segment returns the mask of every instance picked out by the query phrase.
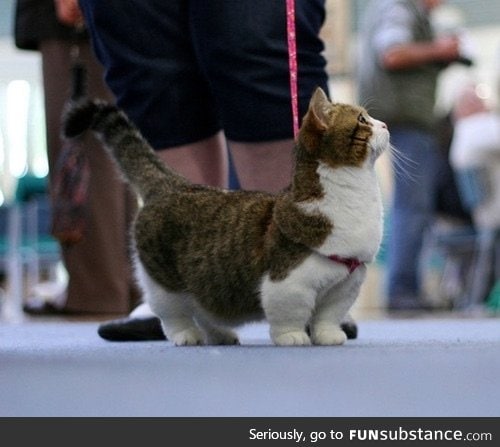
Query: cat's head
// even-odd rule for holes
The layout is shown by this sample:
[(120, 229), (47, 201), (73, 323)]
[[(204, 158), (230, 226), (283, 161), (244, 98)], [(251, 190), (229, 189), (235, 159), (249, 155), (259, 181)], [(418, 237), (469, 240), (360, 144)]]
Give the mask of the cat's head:
[(389, 134), (386, 124), (371, 117), (363, 107), (339, 103), (331, 103), (321, 88), (317, 88), (310, 101), (309, 108), (303, 120), (299, 135), (299, 148), (310, 156), (333, 167), (348, 166), (365, 166), (368, 162), (372, 165), (380, 154), (389, 147)]

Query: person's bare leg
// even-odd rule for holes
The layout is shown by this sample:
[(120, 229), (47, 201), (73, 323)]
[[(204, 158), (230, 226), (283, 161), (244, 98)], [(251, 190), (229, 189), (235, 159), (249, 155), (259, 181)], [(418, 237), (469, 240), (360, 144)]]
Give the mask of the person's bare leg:
[(247, 190), (257, 190), (274, 193), (279, 191), (290, 185), (293, 166), (293, 139), (275, 141), (254, 143), (229, 142), (230, 149), (234, 165), (241, 188)]
[(217, 134), (204, 140), (193, 143), (157, 151), (158, 157), (168, 166), (184, 176), (194, 183), (227, 188), (228, 184), (228, 157), (225, 139), (221, 131)]

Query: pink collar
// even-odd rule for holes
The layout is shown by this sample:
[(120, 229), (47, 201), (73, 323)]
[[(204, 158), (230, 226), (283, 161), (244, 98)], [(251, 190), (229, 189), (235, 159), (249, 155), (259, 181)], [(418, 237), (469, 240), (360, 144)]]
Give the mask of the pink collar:
[(331, 255), (327, 257), (332, 261), (337, 262), (343, 264), (347, 267), (350, 274), (351, 274), (359, 267), (365, 263), (355, 258), (347, 258), (335, 255)]

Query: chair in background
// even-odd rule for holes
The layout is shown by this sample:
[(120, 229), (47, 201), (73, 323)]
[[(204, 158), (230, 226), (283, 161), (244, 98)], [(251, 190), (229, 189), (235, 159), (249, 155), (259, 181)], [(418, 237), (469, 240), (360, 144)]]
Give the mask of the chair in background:
[(477, 288), (472, 284), (477, 281), (477, 267), (481, 252), (478, 235), (474, 228), (468, 225), (458, 226), (444, 226), (436, 225), (431, 230), (427, 241), (431, 251), (435, 251), (439, 258), (436, 262), (440, 273), (437, 293), (440, 301), (445, 303), (451, 310), (464, 310), (473, 306), (477, 300)]
[(3, 281), (3, 286), (1, 316), (8, 321), (17, 321), (23, 318), (23, 304), (26, 294), (31, 292), (32, 288), (47, 278), (52, 281), (57, 281), (57, 270), (60, 265), (61, 257), (58, 242), (50, 235), (51, 210), (47, 192), (45, 179), (27, 175), (19, 179), (15, 199), (12, 203), (1, 205), (0, 210), (0, 269)]
[[(434, 229), (431, 238), (431, 243), (443, 257), (444, 264), (441, 278), (440, 291), (449, 299), (453, 309), (470, 310), (484, 308), (489, 294), (493, 287), (500, 268), (500, 263), (498, 246), (500, 242), (498, 231), (475, 227), (471, 225), (444, 230)], [(491, 191), (488, 181), (488, 174), (483, 168), (475, 167), (455, 171), (456, 182), (462, 201), (467, 209), (472, 211), (488, 198)]]

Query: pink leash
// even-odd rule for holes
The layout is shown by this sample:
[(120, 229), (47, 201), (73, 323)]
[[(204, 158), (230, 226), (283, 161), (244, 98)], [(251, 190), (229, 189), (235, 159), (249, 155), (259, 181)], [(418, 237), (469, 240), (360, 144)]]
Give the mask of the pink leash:
[(289, 59), (290, 87), (293, 123), (293, 130), (294, 138), (298, 136), (299, 128), (298, 103), (298, 86), (297, 82), (298, 76), (297, 60), (296, 37), (295, 14), (295, 0), (286, 0), (287, 20), (288, 53)]

